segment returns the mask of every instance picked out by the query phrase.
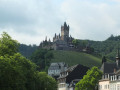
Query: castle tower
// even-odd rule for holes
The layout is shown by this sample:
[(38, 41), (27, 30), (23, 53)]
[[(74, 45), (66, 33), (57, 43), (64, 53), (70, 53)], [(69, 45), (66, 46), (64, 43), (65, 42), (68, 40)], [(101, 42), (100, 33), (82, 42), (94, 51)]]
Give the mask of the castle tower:
[(66, 24), (66, 22), (64, 22), (64, 26), (61, 26), (61, 40), (66, 41), (68, 41), (69, 35), (69, 25)]
[(116, 61), (117, 67), (120, 67), (120, 59), (119, 50), (119, 46), (118, 48), (116, 57)]

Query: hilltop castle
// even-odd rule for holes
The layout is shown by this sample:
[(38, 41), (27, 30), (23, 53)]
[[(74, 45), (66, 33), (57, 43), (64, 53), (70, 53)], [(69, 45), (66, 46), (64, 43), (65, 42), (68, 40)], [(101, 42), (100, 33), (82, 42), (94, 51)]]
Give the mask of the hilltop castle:
[(65, 24), (67, 23), (65, 21), (63, 26), (61, 26), (61, 35), (59, 34), (60, 35), (56, 35), (56, 32), (54, 37), (53, 38), (53, 42), (51, 42), (50, 38), (48, 41), (46, 36), (46, 38), (45, 41), (41, 42), (40, 45), (41, 48), (51, 49), (58, 50), (68, 50), (73, 47), (72, 42), (73, 38), (72, 38), (70, 34), (69, 36), (69, 29), (70, 29), (69, 25)]

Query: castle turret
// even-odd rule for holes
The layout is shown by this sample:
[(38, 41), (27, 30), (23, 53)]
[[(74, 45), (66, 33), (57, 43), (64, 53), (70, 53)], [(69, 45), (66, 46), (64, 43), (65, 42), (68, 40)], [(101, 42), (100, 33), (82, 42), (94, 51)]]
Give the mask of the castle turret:
[(116, 61), (117, 67), (120, 67), (120, 59), (119, 50), (119, 46), (118, 48), (116, 57)]
[(61, 40), (66, 41), (68, 40), (69, 36), (69, 25), (67, 26), (66, 22), (64, 22), (64, 26), (61, 26)]
[(59, 34), (59, 39), (60, 37), (60, 32)]
[(47, 37), (46, 35), (45, 41), (47, 41)]
[(56, 37), (56, 32), (55, 34), (55, 39)]
[(50, 38), (49, 37), (49, 42), (51, 42)]

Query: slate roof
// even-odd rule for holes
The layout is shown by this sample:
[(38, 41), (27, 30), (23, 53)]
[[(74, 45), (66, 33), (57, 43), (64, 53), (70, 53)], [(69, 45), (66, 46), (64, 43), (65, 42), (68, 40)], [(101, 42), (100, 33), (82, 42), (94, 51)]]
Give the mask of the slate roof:
[(67, 67), (67, 66), (64, 62), (61, 62), (57, 63), (51, 63), (51, 64), (48, 70), (57, 70), (62, 68), (63, 67)]
[(72, 66), (67, 69), (66, 71), (70, 72), (74, 70), (78, 65), (79, 64)]
[[(76, 64), (78, 65), (75, 65), (67, 69), (65, 72), (69, 72), (69, 74), (68, 75), (60, 76), (58, 79), (58, 80), (62, 78), (66, 78), (66, 83), (70, 83), (72, 80), (77, 79), (82, 79), (84, 75), (85, 75), (89, 68), (89, 67), (84, 66), (80, 64)], [(63, 71), (62, 73), (64, 73)]]
[(60, 65), (57, 63), (51, 63), (50, 68), (49, 66), (49, 70), (56, 70), (60, 69)]
[(117, 71), (117, 67), (116, 63), (112, 63), (104, 62), (101, 67), (101, 71), (105, 74), (106, 73), (114, 73), (115, 68)]

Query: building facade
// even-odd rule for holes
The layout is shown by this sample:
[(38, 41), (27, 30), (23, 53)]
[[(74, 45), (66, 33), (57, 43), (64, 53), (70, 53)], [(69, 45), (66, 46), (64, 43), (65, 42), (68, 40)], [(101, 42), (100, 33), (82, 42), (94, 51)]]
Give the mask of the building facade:
[(99, 90), (120, 90), (120, 60), (119, 49), (118, 47), (116, 58), (116, 62), (112, 63), (110, 63), (106, 62), (105, 56), (102, 60), (102, 63), (101, 70), (103, 73), (102, 79), (100, 80), (99, 81)]
[(60, 73), (66, 70), (67, 70), (68, 66), (67, 64), (63, 62), (58, 62), (60, 63), (51, 63), (50, 67), (48, 69), (48, 75), (56, 78), (59, 77)]
[(99, 81), (99, 90), (120, 90), (120, 74), (114, 73), (116, 74), (113, 74), (109, 75), (111, 74), (106, 75), (108, 74), (104, 75), (103, 74), (103, 78)]

